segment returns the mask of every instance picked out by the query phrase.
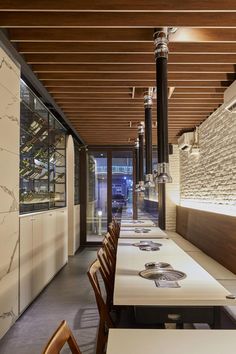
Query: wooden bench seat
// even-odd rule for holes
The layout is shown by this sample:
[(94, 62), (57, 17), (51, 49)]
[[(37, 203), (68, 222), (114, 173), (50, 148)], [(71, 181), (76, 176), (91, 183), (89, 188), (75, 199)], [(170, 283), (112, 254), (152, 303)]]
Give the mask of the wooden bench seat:
[[(229, 291), (236, 296), (236, 274), (235, 274), (207, 255), (194, 245), (188, 241), (176, 232), (167, 232), (168, 237), (170, 237), (180, 247), (187, 253), (197, 262), (210, 274), (216, 279)], [(221, 317), (221, 324), (222, 328), (231, 329), (236, 329), (236, 306), (227, 306), (222, 308)]]

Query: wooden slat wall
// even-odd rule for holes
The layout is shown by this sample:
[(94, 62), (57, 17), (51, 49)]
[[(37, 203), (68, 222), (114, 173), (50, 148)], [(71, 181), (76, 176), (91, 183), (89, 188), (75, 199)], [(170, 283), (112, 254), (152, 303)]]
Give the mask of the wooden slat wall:
[(185, 238), (228, 269), (236, 274), (236, 217), (209, 212), (177, 206), (177, 232)]

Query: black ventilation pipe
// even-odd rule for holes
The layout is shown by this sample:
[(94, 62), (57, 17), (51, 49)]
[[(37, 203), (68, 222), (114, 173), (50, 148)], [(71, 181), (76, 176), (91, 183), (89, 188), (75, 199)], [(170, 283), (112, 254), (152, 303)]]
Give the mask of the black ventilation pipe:
[(144, 130), (143, 125), (140, 125), (139, 128), (138, 136), (139, 142), (139, 185), (141, 189), (143, 188), (144, 184), (144, 170), (143, 166), (144, 152)]
[(136, 190), (139, 186), (139, 142), (137, 138), (135, 145), (135, 178)]
[(154, 37), (155, 49), (156, 71), (156, 79), (157, 101), (157, 129), (158, 151), (158, 169), (157, 173), (158, 191), (159, 219), (159, 225), (161, 229), (165, 229), (166, 225), (166, 206), (165, 183), (172, 182), (169, 172), (169, 157), (168, 134), (168, 79), (167, 75), (168, 71), (167, 67), (168, 61), (168, 28), (155, 29)]
[(152, 125), (152, 97), (148, 92), (144, 97), (145, 120), (145, 147), (146, 167), (145, 165), (146, 180), (148, 180), (148, 176), (152, 175)]

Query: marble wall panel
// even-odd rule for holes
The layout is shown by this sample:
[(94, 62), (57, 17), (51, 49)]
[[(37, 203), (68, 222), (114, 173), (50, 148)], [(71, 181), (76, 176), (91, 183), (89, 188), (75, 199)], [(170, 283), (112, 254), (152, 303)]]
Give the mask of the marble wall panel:
[(0, 146), (7, 150), (12, 152), (18, 155), (19, 153), (19, 119), (20, 115), (19, 110), (20, 110), (19, 97), (14, 95), (3, 86), (2, 86), (0, 80), (0, 95), (1, 99), (0, 108)]
[(0, 338), (4, 335), (9, 328), (14, 322), (17, 317), (18, 313), (18, 278), (19, 244), (19, 227), (18, 212), (14, 211), (16, 212), (0, 213)]
[(20, 156), (8, 151), (1, 147), (1, 141), (0, 143), (0, 213), (13, 212), (19, 210), (19, 176), (18, 178), (19, 172), (19, 157)]
[(20, 114), (20, 69), (1, 47), (0, 43), (0, 141), (0, 339), (15, 321), (18, 315), (19, 285), (19, 136), (20, 132), (19, 128)]

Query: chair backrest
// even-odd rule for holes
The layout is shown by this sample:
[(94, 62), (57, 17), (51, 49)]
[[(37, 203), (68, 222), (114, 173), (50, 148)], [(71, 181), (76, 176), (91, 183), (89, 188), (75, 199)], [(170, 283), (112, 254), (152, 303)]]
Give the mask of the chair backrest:
[(103, 247), (106, 255), (106, 257), (109, 263), (113, 273), (114, 273), (115, 269), (116, 259), (116, 251), (110, 241), (108, 234), (104, 237), (103, 243)]
[(114, 272), (112, 267), (109, 261), (105, 252), (104, 248), (100, 248), (97, 253), (97, 256), (101, 267), (100, 270), (105, 286), (107, 295), (106, 303), (109, 307), (110, 309), (112, 306), (113, 297), (114, 285)]
[(108, 226), (108, 230), (112, 240), (112, 242), (115, 248), (117, 245), (118, 241), (118, 237), (116, 232), (113, 226), (111, 224)]
[(96, 260), (91, 265), (87, 273), (89, 279), (94, 291), (98, 309), (100, 318), (98, 331), (97, 342), (96, 354), (104, 354), (108, 336), (108, 329), (114, 327), (114, 324), (110, 316), (109, 311), (109, 307), (105, 302), (102, 295), (98, 280), (98, 272), (100, 272), (101, 267), (99, 262), (100, 261)]
[(112, 219), (112, 223), (116, 231), (118, 237), (119, 237), (120, 229), (120, 225), (118, 221), (114, 218)]
[(100, 320), (101, 318), (105, 323), (108, 328), (113, 328), (114, 324), (111, 318), (109, 313), (109, 309), (106, 304), (103, 297), (100, 286), (99, 285), (98, 276), (98, 272), (102, 273), (101, 272), (101, 266), (99, 261), (95, 260), (91, 265), (87, 273), (89, 279), (94, 291), (97, 304), (100, 316)]
[(49, 341), (44, 350), (42, 354), (60, 354), (61, 350), (66, 343), (68, 343), (71, 353), (76, 354), (82, 354), (74, 337), (70, 329), (65, 320), (63, 320)]

